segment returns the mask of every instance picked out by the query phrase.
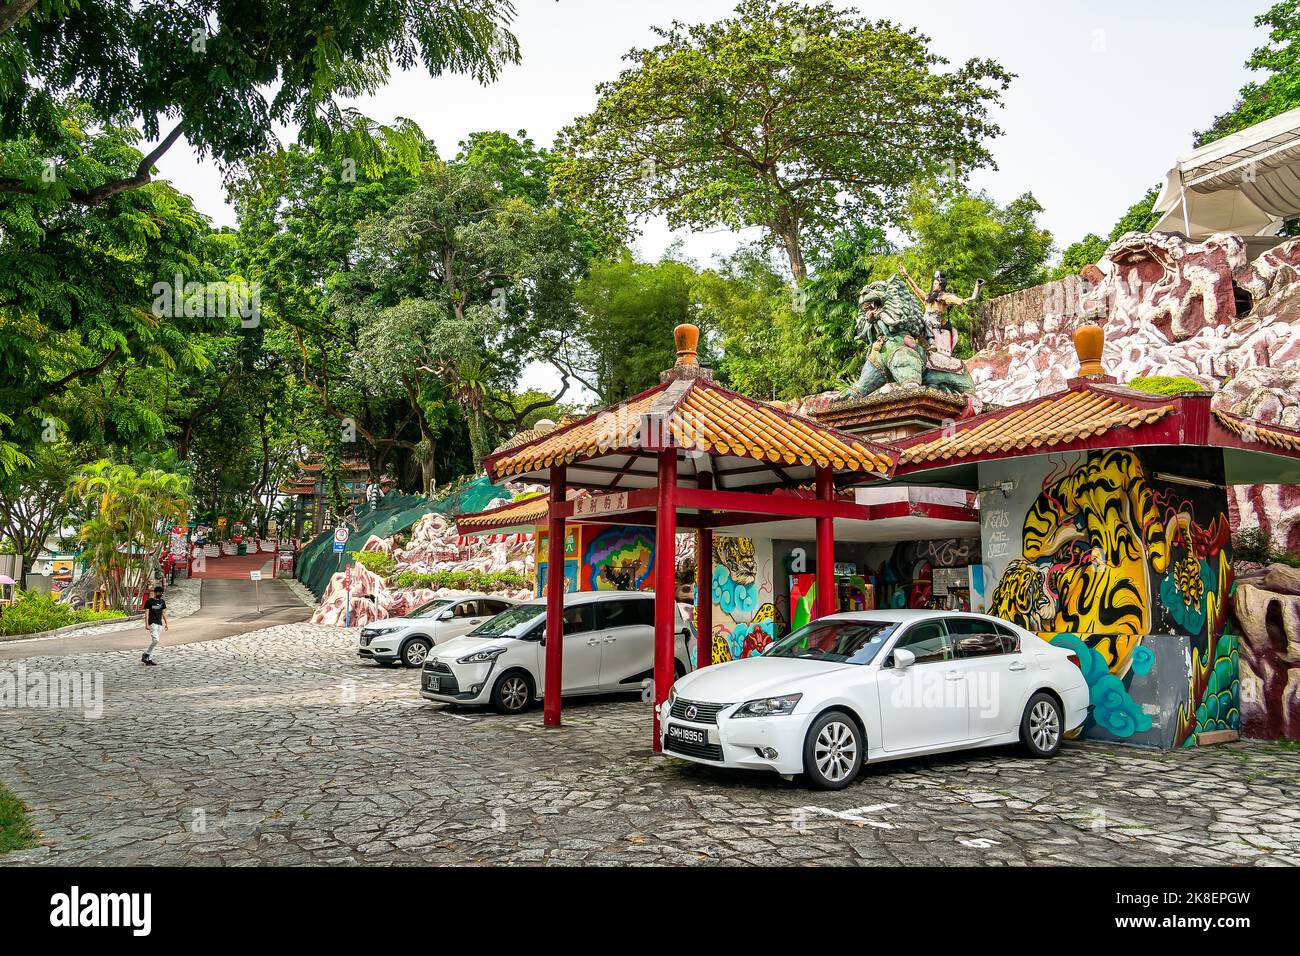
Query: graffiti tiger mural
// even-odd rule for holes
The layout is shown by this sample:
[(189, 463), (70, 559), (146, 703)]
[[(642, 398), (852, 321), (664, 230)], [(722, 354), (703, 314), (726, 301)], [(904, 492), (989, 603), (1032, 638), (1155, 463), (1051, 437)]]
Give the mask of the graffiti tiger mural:
[(759, 556), (754, 539), (745, 537), (714, 536), (712, 594), (714, 607), (713, 634), (713, 659), (717, 663), (759, 654), (776, 637), (776, 614), (772, 590), (772, 562), (770, 541), (764, 542), (764, 556)]
[[(1223, 677), (1228, 656), (1219, 646), (1226, 614), (1225, 599), (1232, 582), (1229, 530), (1221, 473), (1182, 484), (1155, 478), (1139, 451), (1119, 449), (1055, 459), (1023, 515), (1018, 555), (1009, 556), (988, 602), (988, 612), (1016, 623), (1054, 643), (1087, 649), (1085, 673), (1093, 690), (1094, 722), (1120, 738), (1150, 730), (1151, 718), (1128, 695), (1134, 678), (1152, 673), (1153, 651), (1143, 645), (1153, 634), (1183, 635), (1190, 640), (1187, 697), (1176, 709), (1173, 745), (1185, 743), (1200, 727), (1230, 721), (1235, 709), (1223, 703), (1232, 692)], [(1218, 696), (1208, 725), (1204, 699), (1211, 692)], [(1198, 463), (1170, 460), (1166, 467), (1186, 471)]]

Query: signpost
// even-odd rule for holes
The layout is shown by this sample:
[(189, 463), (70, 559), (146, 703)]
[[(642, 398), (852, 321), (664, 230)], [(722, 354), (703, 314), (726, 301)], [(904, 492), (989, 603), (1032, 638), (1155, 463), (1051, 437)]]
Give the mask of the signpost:
[(258, 614), (260, 615), (261, 611), (260, 604), (260, 590), (261, 570), (250, 570), (250, 578), (254, 583)]
[[(349, 529), (345, 526), (337, 526), (334, 532), (333, 550), (338, 556), (338, 563), (337, 567), (341, 569), (342, 553), (349, 536)], [(345, 627), (350, 625), (350, 588), (345, 595)]]

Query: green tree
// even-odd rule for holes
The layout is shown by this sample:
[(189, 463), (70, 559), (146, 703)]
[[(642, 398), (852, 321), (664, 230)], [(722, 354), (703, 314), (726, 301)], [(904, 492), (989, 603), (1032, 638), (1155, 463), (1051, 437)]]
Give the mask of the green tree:
[(1255, 49), (1245, 65), (1251, 70), (1263, 74), (1262, 80), (1249, 82), (1240, 90), (1238, 100), (1231, 110), (1216, 117), (1209, 128), (1196, 134), (1196, 145), (1201, 146), (1300, 106), (1300, 0), (1282, 0), (1254, 18), (1255, 26), (1269, 28), (1269, 42)]
[[(978, 280), (985, 280), (983, 294), (992, 297), (1023, 289), (1044, 282), (1049, 274), (1044, 266), (1053, 249), (1051, 233), (1038, 224), (1037, 218), (1042, 208), (1030, 192), (1020, 195), (1003, 208), (986, 194), (929, 185), (915, 188), (908, 198), (905, 231), (912, 242), (902, 253), (902, 260), (912, 277), (927, 290), (934, 272), (944, 272), (949, 290), (964, 296), (970, 294)], [(948, 316), (961, 335), (963, 350), (970, 348), (971, 316), (969, 307), (951, 310)]]
[[(0, 467), (13, 467), (24, 450), (66, 428), (67, 392), (98, 378), (111, 381), (131, 367), (175, 369), (206, 364), (200, 336), (236, 320), (169, 307), (175, 304), (170, 294), (159, 304), (158, 283), (170, 289), (179, 273), (187, 283), (218, 278), (207, 258), (208, 225), (189, 200), (166, 183), (152, 183), (115, 195), (94, 206), (67, 206), (54, 190), (9, 196), (0, 201)], [(59, 183), (97, 182), (132, 167), (139, 159), (136, 130), (113, 126), (91, 130), (89, 114), (83, 106), (62, 111)], [(0, 141), (0, 175), (11, 170), (39, 178), (44, 156), (31, 137)], [(135, 411), (125, 402), (100, 409), (105, 416), (130, 428)]]
[[(593, 264), (587, 276), (579, 284), (575, 293), (580, 310), (566, 351), (560, 361), (566, 371), (598, 395), (602, 404), (618, 401), (658, 384), (658, 374), (676, 361), (672, 333), (675, 326), (685, 322), (703, 323), (692, 298), (698, 272), (688, 264), (667, 259), (652, 264), (635, 261), (628, 252), (616, 260)], [(702, 338), (707, 352), (702, 361), (707, 364), (708, 328)]]
[(64, 442), (42, 444), (32, 451), (31, 463), (0, 477), (0, 537), (12, 544), (15, 553), (23, 557), (23, 579), (18, 582), (25, 587), (25, 577), (36, 560), (46, 540), (57, 532), (68, 510), (65, 492), (76, 469), (74, 453)]
[[(486, 405), (489, 392), (510, 389), (527, 359), (545, 348), (545, 335), (562, 326), (572, 314), (573, 285), (586, 265), (585, 250), (568, 216), (555, 207), (537, 207), (523, 197), (503, 194), (493, 170), (467, 162), (446, 163), (428, 162), (415, 188), (380, 216), (370, 218), (359, 230), (357, 268), (335, 291), (339, 307), (357, 327), (361, 375), (372, 388), (399, 388), (411, 398), (430, 462), (435, 433), (427, 401), (453, 400), (468, 426), (474, 469), (478, 470), (487, 451)], [(425, 491), (432, 491), (435, 475), (425, 468)]]
[(662, 44), (626, 54), (631, 65), (616, 80), (599, 85), (597, 108), (562, 131), (554, 177), (561, 196), (607, 223), (662, 213), (672, 227), (762, 227), (771, 242), (783, 250), (796, 281), (805, 278), (807, 249), (817, 249), (849, 219), (885, 224), (896, 215), (910, 182), (943, 170), (956, 176), (993, 162), (984, 142), (1001, 131), (988, 117), (1012, 77), (991, 59), (971, 59), (953, 71), (930, 47), (929, 38), (884, 20), (872, 22), (826, 3), (808, 6), (774, 0), (741, 0), (734, 17), (716, 23), (656, 28)]
[(124, 609), (148, 582), (150, 561), (159, 554), (167, 538), (167, 527), (186, 514), (188, 508), (189, 480), (175, 473), (151, 468), (138, 470), (129, 465), (102, 460), (84, 467), (70, 487), (70, 494), (90, 501), (93, 511), (80, 529), (79, 538), (84, 548), (83, 555), (105, 591), (110, 607)]
[(182, 134), (199, 152), (227, 165), (247, 159), (276, 146), (275, 125), (296, 125), (304, 142), (327, 143), (336, 132), (355, 137), (362, 129), (337, 99), (373, 94), (382, 89), (394, 65), (405, 70), (420, 64), (434, 77), (446, 72), (465, 73), (481, 81), (494, 80), (505, 65), (518, 61), (518, 43), (508, 29), (515, 12), (510, 0), (301, 0), (290, 5), (269, 0), (191, 0), (183, 5), (163, 0), (9, 0), (0, 12), (0, 113), (5, 119), (0, 136), (27, 135), (40, 145), (61, 139), (57, 102), (68, 96), (84, 102), (100, 124), (136, 121), (158, 145), (129, 168), (89, 182), (52, 185), (37, 177), (8, 174), (0, 177), (0, 192), (56, 194), (62, 199), (91, 207), (151, 181), (154, 166)]

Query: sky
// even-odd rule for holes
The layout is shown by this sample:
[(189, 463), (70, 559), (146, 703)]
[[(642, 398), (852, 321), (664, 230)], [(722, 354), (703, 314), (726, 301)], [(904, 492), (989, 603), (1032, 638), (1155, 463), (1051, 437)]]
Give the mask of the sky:
[[(1003, 204), (1029, 190), (1044, 208), (1040, 220), (1062, 248), (1091, 231), (1105, 235), (1124, 211), (1162, 178), (1178, 154), (1191, 150), (1193, 134), (1234, 103), (1238, 89), (1251, 77), (1243, 62), (1267, 37), (1252, 21), (1272, 0), (1177, 0), (980, 0), (859, 0), (835, 4), (915, 28), (932, 38), (932, 50), (956, 64), (973, 57), (991, 57), (1016, 76), (994, 117), (1005, 133), (989, 144), (999, 169), (976, 172), (970, 182)], [(627, 50), (656, 43), (650, 28), (676, 19), (692, 23), (726, 18), (735, 0), (516, 0), (518, 15), (512, 29), (520, 41), (522, 60), (487, 87), (460, 76), (431, 77), (419, 70), (396, 74), (381, 94), (351, 103), (375, 120), (387, 123), (400, 116), (415, 120), (445, 158), (454, 155), (462, 138), (477, 130), (526, 131), (540, 145), (549, 145), (560, 128), (595, 105), (597, 83), (617, 77)], [(178, 144), (159, 162), (160, 175), (191, 196), (215, 225), (236, 225), (215, 164), (198, 161), (188, 144)], [(683, 241), (685, 254), (705, 264), (753, 237), (723, 230), (673, 234), (661, 220), (645, 223), (635, 249), (644, 258), (655, 260), (676, 237)], [(547, 368), (532, 366), (520, 385), (554, 389), (560, 379)]]

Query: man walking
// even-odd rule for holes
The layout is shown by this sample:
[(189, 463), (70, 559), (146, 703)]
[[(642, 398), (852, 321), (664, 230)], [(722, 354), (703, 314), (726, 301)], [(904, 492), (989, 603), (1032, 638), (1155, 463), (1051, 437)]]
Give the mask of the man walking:
[(142, 662), (147, 665), (155, 665), (154, 653), (160, 642), (161, 633), (162, 629), (169, 629), (169, 623), (166, 611), (166, 603), (163, 599), (163, 589), (160, 585), (153, 588), (153, 595), (144, 603), (145, 625), (150, 633), (150, 644), (142, 656)]

